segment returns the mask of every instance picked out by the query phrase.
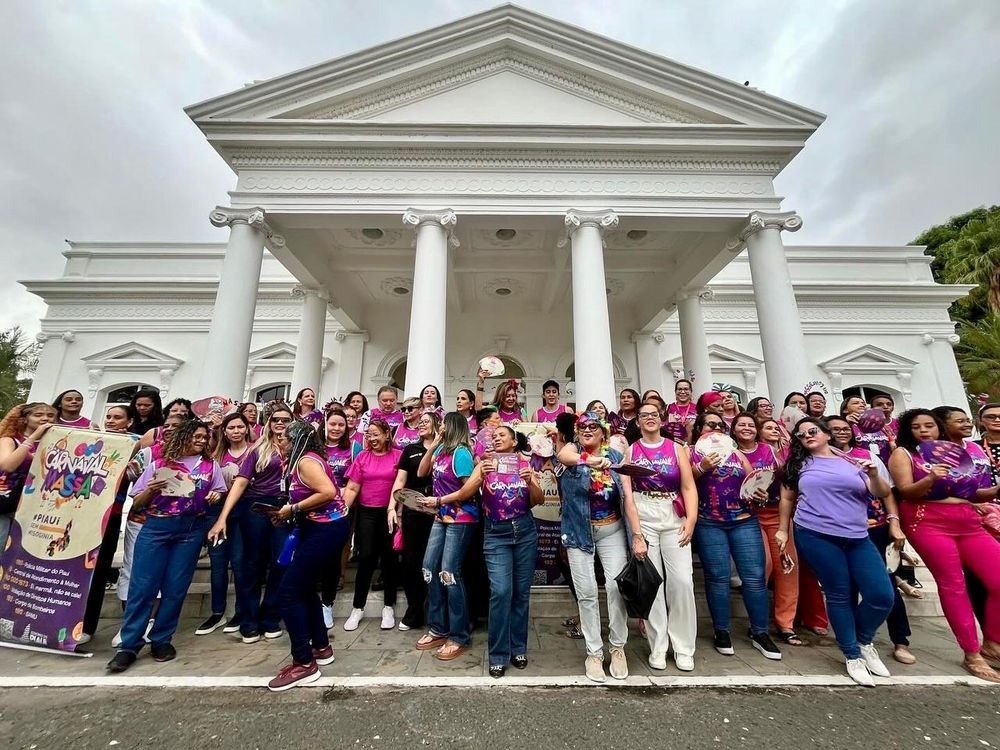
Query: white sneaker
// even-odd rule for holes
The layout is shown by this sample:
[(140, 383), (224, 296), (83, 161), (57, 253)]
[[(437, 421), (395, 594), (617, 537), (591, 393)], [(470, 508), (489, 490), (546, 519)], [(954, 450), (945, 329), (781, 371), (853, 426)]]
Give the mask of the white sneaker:
[(650, 667), (655, 670), (665, 670), (667, 665), (665, 656), (657, 656), (651, 654), (648, 663)]
[(268, 640), (274, 640), (279, 638), (284, 635), (284, 630), (279, 627), (277, 629), (269, 631), (265, 631), (264, 638)]
[(616, 647), (612, 646), (610, 649), (610, 667), (609, 672), (612, 677), (619, 680), (625, 680), (629, 675), (626, 656), (623, 647)]
[(343, 628), (346, 631), (353, 631), (358, 628), (362, 619), (363, 619), (364, 613), (363, 609), (356, 609), (352, 609), (351, 613), (344, 623)]
[(695, 664), (693, 656), (687, 655), (675, 654), (674, 657), (675, 665), (679, 671), (690, 672), (694, 670)]
[(150, 619), (145, 630), (143, 638), (146, 643), (149, 643), (148, 635), (154, 625), (154, 619)]
[(602, 683), (606, 682), (606, 676), (603, 664), (603, 658), (600, 656), (588, 656), (585, 661), (585, 673), (587, 678), (595, 682)]
[(120, 647), (122, 643), (122, 634), (120, 629), (112, 639), (111, 646), (116, 649)]
[(322, 607), (324, 622), (326, 629), (329, 630), (333, 628), (334, 622), (333, 614), (332, 605), (325, 605), (325, 603)]
[(882, 661), (876, 649), (873, 644), (859, 644), (861, 653), (869, 672), (873, 675), (886, 678), (891, 677), (891, 673)]
[(846, 666), (848, 674), (858, 685), (869, 687), (875, 687), (875, 683), (863, 658), (846, 659)]
[(400, 620), (398, 624), (398, 630), (401, 632), (411, 631), (411, 627), (402, 620)]
[(77, 639), (76, 644), (81, 645), (88, 643), (93, 637), (89, 634), (85, 633), (81, 633), (80, 637)]
[(393, 607), (388, 606), (384, 606), (382, 612), (380, 629), (385, 630), (392, 630), (396, 625)]

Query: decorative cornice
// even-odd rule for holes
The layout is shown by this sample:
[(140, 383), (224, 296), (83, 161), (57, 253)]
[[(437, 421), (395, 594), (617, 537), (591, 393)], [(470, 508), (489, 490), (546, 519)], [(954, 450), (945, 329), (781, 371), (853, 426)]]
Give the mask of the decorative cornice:
[(286, 244), (283, 236), (274, 232), (273, 228), (267, 223), (265, 209), (258, 207), (253, 207), (244, 209), (218, 206), (209, 215), (210, 222), (217, 227), (230, 227), (234, 224), (245, 224), (262, 233), (265, 239), (265, 243), (271, 248), (282, 248)]
[(372, 169), (398, 168), (405, 169), (543, 169), (645, 172), (746, 174), (772, 176), (780, 172), (783, 162), (777, 159), (766, 159), (756, 155), (723, 155), (708, 153), (694, 153), (681, 156), (666, 156), (655, 153), (644, 154), (627, 151), (603, 151), (599, 154), (550, 149), (522, 149), (504, 150), (492, 149), (398, 148), (388, 147), (383, 149), (363, 148), (298, 149), (294, 148), (238, 148), (231, 153), (229, 159), (237, 170), (269, 168), (335, 168), (354, 167)]
[(345, 120), (372, 119), (379, 114), (428, 97), (440, 91), (450, 90), (501, 72), (513, 72), (576, 94), (647, 122), (659, 122), (693, 124), (701, 121), (678, 107), (669, 107), (654, 99), (634, 91), (614, 91), (607, 81), (575, 71), (561, 75), (553, 70), (552, 61), (507, 48), (474, 59), (449, 65), (444, 71), (437, 69), (421, 76), (409, 78), (355, 98), (309, 113), (297, 115), (296, 119), (341, 119)]
[(726, 242), (726, 249), (732, 252), (741, 251), (750, 236), (766, 229), (774, 229), (794, 232), (801, 228), (802, 221), (798, 214), (793, 212), (768, 213), (755, 211), (750, 213), (747, 226), (737, 235)]

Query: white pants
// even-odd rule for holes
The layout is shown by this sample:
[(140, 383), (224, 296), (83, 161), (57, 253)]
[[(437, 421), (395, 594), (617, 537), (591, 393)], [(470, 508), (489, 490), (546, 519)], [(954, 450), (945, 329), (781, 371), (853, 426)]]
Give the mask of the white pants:
[(126, 519), (123, 548), (123, 559), (116, 588), (116, 592), (119, 600), (123, 602), (127, 601), (129, 583), (132, 565), (135, 542), (139, 532), (142, 528), (142, 524)]
[[(626, 565), (626, 539), (623, 522), (593, 527), (593, 537), (596, 553), (600, 558), (605, 574), (605, 586), (609, 619), (609, 641), (612, 647), (624, 647), (627, 641), (627, 611), (615, 578)], [(575, 548), (567, 548), (567, 554), (578, 602), (581, 628), (589, 656), (604, 656), (603, 644), (594, 555)]]
[(664, 580), (648, 616), (646, 631), (652, 659), (665, 659), (672, 643), (675, 655), (694, 656), (697, 628), (697, 619), (694, 589), (691, 544), (680, 548), (678, 533), (683, 521), (676, 513), (669, 499), (651, 497), (639, 492), (633, 492), (638, 512), (641, 532), (647, 542), (648, 556)]

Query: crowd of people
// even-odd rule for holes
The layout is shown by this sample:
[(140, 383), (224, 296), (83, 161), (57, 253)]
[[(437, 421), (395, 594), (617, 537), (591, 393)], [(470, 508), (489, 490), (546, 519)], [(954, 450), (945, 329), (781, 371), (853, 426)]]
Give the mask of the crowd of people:
[[(730, 656), (743, 643), (774, 661), (802, 644), (803, 629), (822, 636), (831, 628), (852, 680), (868, 687), (890, 673), (873, 641), (885, 623), (896, 663), (914, 664), (904, 594), (920, 596), (919, 583), (905, 570), (917, 555), (937, 583), (941, 606), (971, 675), (1000, 684), (1000, 551), (997, 494), (1000, 477), (1000, 403), (984, 403), (972, 419), (962, 407), (913, 408), (896, 415), (891, 396), (847, 397), (834, 413), (822, 391), (787, 394), (780, 410), (765, 396), (741, 405), (731, 392), (696, 393), (690, 380), (679, 379), (670, 404), (657, 391), (622, 390), (616, 411), (596, 400), (577, 411), (561, 402), (558, 382), (543, 384), (544, 402), (531, 419), (547, 425), (557, 463), (562, 555), (579, 614), (567, 621), (569, 635), (584, 640), (584, 674), (596, 682), (627, 677), (628, 612), (616, 578), (632, 557), (651, 561), (663, 582), (640, 629), (648, 642), (650, 668), (693, 671), (698, 627), (692, 552), (700, 559), (715, 651)], [(317, 393), (306, 387), (290, 403), (243, 404), (231, 413), (200, 420), (183, 397), (162, 406), (158, 392), (140, 389), (128, 405), (109, 407), (100, 426), (81, 416), (83, 395), (70, 389), (49, 402), (18, 405), (0, 423), (0, 545), (6, 538), (18, 494), (38, 442), (52, 424), (135, 435), (136, 447), (100, 548), (80, 644), (93, 637), (124, 521), (124, 558), (116, 586), (124, 614), (108, 670), (123, 673), (148, 645), (156, 662), (176, 658), (172, 641), (197, 563), (206, 545), (211, 565), (211, 616), (194, 631), (203, 636), (221, 629), (248, 644), (289, 635), (291, 659), (268, 685), (275, 692), (315, 681), (334, 658), (329, 633), (334, 626), (333, 605), (352, 554), (357, 566), (351, 611), (341, 627), (357, 630), (376, 580), (382, 591), (381, 629), (418, 630), (413, 646), (447, 663), (468, 651), (477, 620), (485, 615), (490, 676), (528, 666), (530, 593), (539, 540), (532, 508), (545, 500), (520, 423), (529, 421), (516, 380), (503, 380), (488, 401), (483, 370), (474, 390), (460, 390), (453, 411), (444, 411), (440, 390), (431, 384), (398, 406), (394, 387), (379, 388), (373, 407), (360, 391), (318, 407)], [(732, 632), (731, 593), (735, 578), (749, 617), (745, 641)], [(158, 470), (167, 467), (191, 479), (186, 493), (172, 496)], [(602, 580), (607, 596), (607, 649), (598, 595)], [(396, 620), (397, 588), (405, 590), (406, 611)], [(230, 577), (236, 593), (233, 614), (226, 618)]]

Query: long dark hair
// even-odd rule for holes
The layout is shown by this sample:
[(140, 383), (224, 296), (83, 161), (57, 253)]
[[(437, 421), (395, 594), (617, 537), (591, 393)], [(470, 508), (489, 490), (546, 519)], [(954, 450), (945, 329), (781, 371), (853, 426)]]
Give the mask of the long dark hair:
[(226, 435), (226, 429), (229, 424), (235, 421), (242, 421), (247, 428), (247, 432), (245, 440), (248, 448), (253, 445), (254, 439), (251, 425), (247, 417), (242, 412), (235, 412), (224, 417), (217, 429), (216, 445), (213, 455), (216, 461), (221, 462), (227, 451), (233, 446)]
[(698, 441), (706, 419), (709, 417), (717, 417), (722, 423), (723, 427), (722, 434), (729, 434), (729, 428), (726, 424), (725, 420), (719, 415), (712, 412), (703, 412), (697, 415), (693, 428), (689, 444), (694, 445)]
[(903, 412), (899, 417), (898, 428), (896, 439), (897, 446), (902, 447), (911, 453), (916, 453), (918, 442), (913, 434), (912, 425), (914, 419), (920, 416), (930, 417), (939, 429), (939, 440), (947, 440), (946, 428), (940, 417), (931, 410), (924, 408), (915, 408)]
[[(301, 401), (301, 399), (306, 390), (312, 391), (314, 395), (314, 398), (318, 399), (316, 392), (316, 390), (310, 387), (303, 387), (296, 395), (292, 405), (293, 415), (297, 420), (309, 412), (303, 412), (304, 407)], [(316, 407), (314, 403), (314, 410)]]
[(352, 391), (346, 395), (343, 401), (344, 406), (349, 406), (351, 401), (355, 395), (360, 396), (362, 401), (362, 406), (361, 411), (358, 415), (359, 419), (361, 415), (369, 410), (369, 404), (365, 395), (359, 391)]
[[(164, 422), (164, 414), (162, 402), (159, 392), (151, 389), (139, 389), (132, 397), (129, 405), (135, 417), (133, 425), (133, 431), (137, 434), (142, 434), (150, 429), (156, 428), (162, 426)], [(136, 408), (136, 401), (141, 398), (149, 398), (153, 403), (153, 408), (147, 418), (143, 419)]]
[(310, 452), (314, 453), (321, 457), (325, 455), (325, 447), (318, 432), (309, 423), (301, 421), (293, 421), (286, 429), (286, 438), (290, 445), (287, 466), (291, 469), (295, 467), (298, 461), (305, 453)]
[(619, 410), (618, 412), (621, 416), (620, 407), (620, 397), (622, 393), (630, 393), (633, 397), (634, 402), (635, 406), (635, 413), (637, 413), (642, 404), (641, 396), (637, 391), (631, 388), (623, 388), (619, 393)]
[(785, 407), (789, 406), (792, 397), (797, 396), (801, 396), (806, 403), (806, 408), (808, 408), (808, 399), (804, 393), (796, 391), (792, 391), (785, 397), (783, 405)]
[(789, 458), (785, 465), (783, 484), (797, 493), (801, 471), (805, 462), (811, 455), (797, 434), (804, 425), (810, 424), (815, 426), (832, 440), (832, 433), (825, 421), (821, 418), (807, 416), (796, 423), (792, 431), (792, 438)]
[(444, 427), (440, 449), (442, 454), (452, 454), (460, 447), (468, 447), (470, 442), (470, 431), (466, 417), (460, 413), (452, 411), (445, 414)]
[(336, 444), (336, 448), (345, 449), (349, 447), (351, 443), (351, 438), (348, 432), (347, 420), (346, 415), (342, 408), (334, 407), (326, 411), (324, 421), (320, 429), (321, 434), (320, 437), (322, 443), (328, 443), (326, 432), (326, 420), (335, 415), (340, 416), (345, 421), (345, 429), (344, 433)]
[(459, 394), (465, 394), (471, 405), (470, 410), (474, 415), (475, 411), (475, 393), (470, 389), (460, 389)]
[[(419, 399), (422, 406), (423, 402), (423, 395), (424, 391), (428, 388), (433, 388), (436, 395), (436, 401), (434, 405), (436, 407), (442, 407), (441, 393), (439, 389), (436, 385), (431, 384), (427, 384), (421, 389)], [(474, 403), (474, 396), (473, 401)]]
[(166, 404), (163, 408), (164, 415), (168, 415), (172, 407), (179, 404), (185, 406), (187, 410), (187, 419), (195, 418), (192, 409), (192, 403), (189, 399), (183, 398), (175, 398)]
[(62, 401), (64, 397), (70, 393), (78, 393), (81, 397), (81, 401), (83, 397), (83, 393), (76, 389), (69, 389), (60, 393), (53, 402), (52, 405), (56, 410), (58, 420), (62, 418)]
[(770, 399), (764, 396), (758, 396), (749, 401), (746, 408), (746, 412), (754, 416), (755, 419), (761, 419), (757, 413), (760, 404), (765, 401), (771, 404), (773, 410), (773, 404)]

